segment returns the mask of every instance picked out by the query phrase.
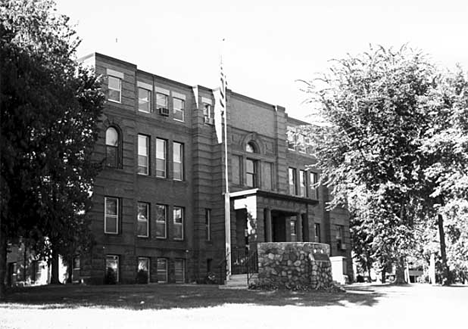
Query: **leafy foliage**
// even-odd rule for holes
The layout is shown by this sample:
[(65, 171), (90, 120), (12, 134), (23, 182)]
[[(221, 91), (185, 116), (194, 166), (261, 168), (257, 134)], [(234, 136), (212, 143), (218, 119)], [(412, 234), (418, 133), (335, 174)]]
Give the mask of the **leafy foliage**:
[[(462, 72), (451, 78), (442, 74), (422, 53), (404, 46), (397, 51), (380, 47), (370, 48), (369, 52), (335, 61), (328, 74), (308, 83), (311, 104), (319, 104), (321, 116), (328, 122), (327, 126), (309, 128), (309, 137), (314, 140), (318, 166), (324, 174), (321, 179), (332, 188), (333, 201), (330, 206), (346, 204), (353, 215), (351, 230), (354, 235), (354, 249), (364, 268), (369, 268), (369, 261), (377, 260), (384, 268), (389, 261), (402, 266), (402, 260), (416, 249), (417, 238), (424, 229), (419, 223), (428, 223), (434, 228), (434, 217), (441, 211), (440, 200), (446, 200), (448, 195), (445, 191), (456, 186), (459, 194), (467, 193), (462, 179), (466, 163), (466, 106), (465, 83)], [(460, 123), (460, 129), (454, 127), (455, 122)]]
[(73, 57), (79, 40), (68, 24), (68, 18), (55, 13), (53, 1), (6, 0), (0, 6), (1, 22), (0, 26), (1, 85), (1, 183), (2, 194), (1, 243), (5, 245), (7, 240), (13, 242), (20, 237), (26, 238), (41, 251), (54, 250), (65, 255), (75, 253), (77, 248), (90, 241), (86, 213), (89, 208), (93, 182), (99, 168), (91, 159), (104, 99), (99, 87), (99, 82), (93, 73), (82, 68)]

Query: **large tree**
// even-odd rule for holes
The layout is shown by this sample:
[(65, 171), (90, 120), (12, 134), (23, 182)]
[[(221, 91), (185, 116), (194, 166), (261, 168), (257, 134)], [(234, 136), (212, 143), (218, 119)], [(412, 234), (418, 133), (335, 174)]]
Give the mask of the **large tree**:
[[(416, 237), (419, 232), (415, 223), (430, 222), (439, 224), (441, 246), (444, 247), (444, 229), (439, 208), (441, 201), (440, 194), (435, 193), (440, 185), (440, 175), (429, 176), (430, 171), (443, 156), (435, 152), (430, 153), (424, 146), (433, 135), (433, 128), (443, 110), (453, 111), (453, 104), (448, 104), (442, 86), (446, 84), (439, 71), (422, 53), (405, 46), (398, 50), (371, 47), (369, 52), (335, 61), (329, 72), (307, 84), (311, 102), (319, 105), (319, 113), (329, 126), (311, 128), (310, 135), (315, 141), (318, 166), (324, 173), (325, 183), (332, 187), (333, 200), (331, 205), (346, 204), (355, 216), (353, 232), (366, 232), (367, 245), (366, 252), (371, 251), (372, 259), (379, 261), (383, 268), (389, 261), (397, 267), (397, 282), (404, 282), (403, 269), (405, 258), (415, 249)], [(365, 250), (360, 246), (358, 252)]]
[(100, 167), (91, 161), (91, 155), (97, 138), (99, 118), (101, 114), (104, 100), (98, 81), (94, 74), (81, 67), (74, 56), (79, 40), (68, 23), (68, 18), (56, 13), (54, 1), (5, 0), (0, 6), (0, 62), (1, 140), (1, 187), (0, 260), (0, 297), (4, 295), (7, 243), (17, 242), (20, 237), (43, 250), (70, 255), (90, 240), (86, 213), (89, 208), (94, 179)]

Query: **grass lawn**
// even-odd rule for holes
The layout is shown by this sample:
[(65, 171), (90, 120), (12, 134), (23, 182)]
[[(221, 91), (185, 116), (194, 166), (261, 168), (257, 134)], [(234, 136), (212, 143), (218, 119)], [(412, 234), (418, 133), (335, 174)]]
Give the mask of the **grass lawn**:
[(226, 290), (210, 285), (153, 285), (87, 286), (76, 285), (31, 287), (18, 289), (10, 293), (6, 302), (0, 304), (0, 328), (156, 328), (160, 327), (183, 328), (292, 328), (298, 326), (306, 328), (320, 327), (327, 328), (420, 328), (468, 328), (468, 317), (464, 313), (468, 312), (468, 286), (446, 287), (423, 285), (392, 286), (386, 285), (349, 285), (345, 293), (270, 291)]

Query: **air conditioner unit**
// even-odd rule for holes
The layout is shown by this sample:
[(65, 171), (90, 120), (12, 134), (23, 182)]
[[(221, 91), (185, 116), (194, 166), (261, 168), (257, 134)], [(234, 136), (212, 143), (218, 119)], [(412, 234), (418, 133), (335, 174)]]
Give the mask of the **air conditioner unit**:
[(160, 115), (169, 116), (169, 108), (160, 108), (158, 109), (160, 114)]
[(342, 243), (340, 246), (341, 250), (346, 250), (347, 248), (346, 244)]
[(204, 118), (204, 123), (212, 125), (214, 124), (214, 119), (206, 116)]

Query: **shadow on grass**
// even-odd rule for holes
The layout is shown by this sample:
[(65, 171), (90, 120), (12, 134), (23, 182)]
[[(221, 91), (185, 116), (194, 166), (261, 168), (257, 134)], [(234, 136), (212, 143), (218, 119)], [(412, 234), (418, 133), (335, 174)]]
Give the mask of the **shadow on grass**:
[(341, 306), (345, 307), (350, 305), (367, 306), (373, 306), (378, 302), (378, 298), (386, 294), (373, 287), (352, 287), (344, 293), (331, 293), (320, 291), (299, 292), (285, 291), (235, 290), (220, 289), (214, 285), (163, 285), (151, 284), (145, 285), (86, 286), (82, 285), (48, 286), (28, 287), (12, 290), (7, 296), (6, 302), (12, 307), (34, 306), (44, 309), (90, 307), (117, 308), (140, 310), (144, 309), (201, 308), (220, 306), (227, 304), (244, 304), (266, 306), (295, 306), (302, 307)]

